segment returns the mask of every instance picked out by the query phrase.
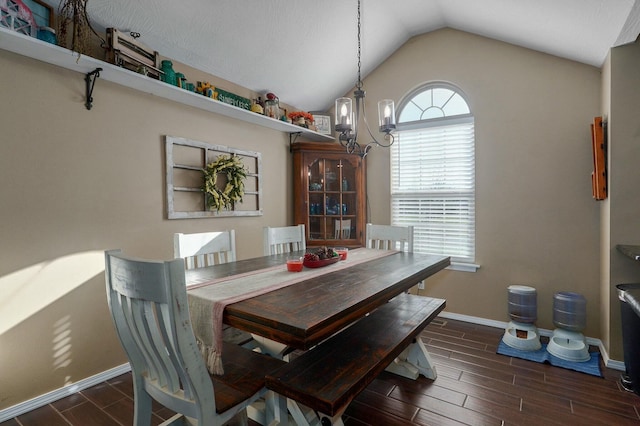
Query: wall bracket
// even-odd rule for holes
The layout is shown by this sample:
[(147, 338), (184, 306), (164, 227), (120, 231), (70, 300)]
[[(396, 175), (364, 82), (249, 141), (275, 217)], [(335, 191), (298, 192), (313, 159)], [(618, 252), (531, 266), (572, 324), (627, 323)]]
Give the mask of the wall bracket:
[(95, 70), (90, 72), (85, 75), (86, 91), (86, 99), (85, 106), (87, 110), (91, 110), (93, 100), (92, 95), (96, 79), (100, 76), (100, 71), (102, 71), (102, 68), (96, 68)]
[(301, 132), (291, 132), (293, 133), (289, 133), (289, 142), (290, 142), (289, 147), (290, 149), (289, 148), (290, 153), (293, 152), (292, 147), (293, 145), (301, 134), (303, 133)]

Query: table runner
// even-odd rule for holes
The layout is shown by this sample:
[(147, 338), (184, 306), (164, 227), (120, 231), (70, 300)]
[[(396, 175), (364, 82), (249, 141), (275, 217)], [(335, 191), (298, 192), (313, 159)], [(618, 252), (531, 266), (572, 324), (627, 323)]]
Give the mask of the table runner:
[(223, 318), (224, 308), (229, 304), (235, 303), (304, 281), (308, 279), (396, 253), (398, 251), (360, 248), (349, 251), (347, 259), (324, 267), (312, 269), (306, 268), (301, 272), (288, 272), (284, 263), (280, 265), (233, 276), (220, 278), (190, 286), (187, 290), (191, 320), (195, 336), (210, 373), (218, 375), (224, 374), (221, 358), (222, 354)]

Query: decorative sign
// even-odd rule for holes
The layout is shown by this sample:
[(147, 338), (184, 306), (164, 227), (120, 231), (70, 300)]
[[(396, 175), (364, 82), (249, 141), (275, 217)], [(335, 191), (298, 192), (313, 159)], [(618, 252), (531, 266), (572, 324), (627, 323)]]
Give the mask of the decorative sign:
[(319, 113), (312, 113), (314, 118), (314, 122), (318, 133), (329, 135), (332, 133), (331, 116), (327, 114)]
[(250, 110), (251, 104), (249, 99), (236, 95), (230, 92), (225, 91), (218, 88), (214, 89), (218, 93), (217, 98), (218, 101), (232, 105), (245, 110)]

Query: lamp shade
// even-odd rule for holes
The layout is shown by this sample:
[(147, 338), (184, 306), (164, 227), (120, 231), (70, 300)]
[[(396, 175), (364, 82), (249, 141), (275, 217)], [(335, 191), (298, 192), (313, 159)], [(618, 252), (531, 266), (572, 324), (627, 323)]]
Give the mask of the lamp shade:
[(342, 97), (335, 100), (335, 127), (336, 131), (341, 132), (347, 132), (352, 129), (353, 115), (352, 102), (351, 98)]
[(389, 133), (396, 128), (395, 116), (395, 112), (394, 101), (390, 99), (385, 99), (378, 102), (379, 124), (379, 128), (381, 132)]

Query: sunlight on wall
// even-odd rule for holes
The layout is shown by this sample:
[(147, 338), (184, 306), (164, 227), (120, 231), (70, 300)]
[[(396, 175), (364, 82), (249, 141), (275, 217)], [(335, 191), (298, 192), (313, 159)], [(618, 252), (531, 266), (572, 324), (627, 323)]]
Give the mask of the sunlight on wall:
[[(53, 368), (56, 370), (68, 367), (71, 363), (72, 359), (71, 322), (71, 315), (67, 315), (62, 318), (53, 324), (53, 344), (52, 348), (53, 352)], [(71, 376), (66, 376), (64, 379), (65, 385), (72, 383)]]
[[(90, 251), (61, 257), (54, 260), (33, 265), (0, 278), (0, 319), (0, 336), (34, 314), (65, 295), (97, 275), (104, 273), (104, 251)], [(61, 324), (56, 324), (55, 328), (56, 332), (60, 330)], [(60, 338), (61, 334), (54, 334), (54, 338)]]

